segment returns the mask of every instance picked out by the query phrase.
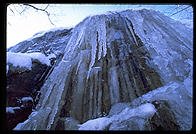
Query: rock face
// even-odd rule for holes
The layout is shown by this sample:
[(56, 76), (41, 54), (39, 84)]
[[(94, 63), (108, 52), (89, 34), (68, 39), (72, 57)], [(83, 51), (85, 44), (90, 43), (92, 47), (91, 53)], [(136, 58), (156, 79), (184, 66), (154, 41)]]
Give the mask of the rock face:
[[(192, 76), (192, 68), (193, 48), (192, 31), (179, 22), (173, 20), (159, 13), (152, 10), (143, 9), (141, 10), (130, 10), (119, 12), (110, 12), (107, 14), (91, 16), (85, 19), (71, 30), (59, 30), (52, 32), (45, 33), (44, 35), (20, 43), (8, 51), (17, 52), (30, 53), (38, 49), (38, 50), (47, 55), (53, 53), (57, 56), (56, 61), (53, 65), (51, 71), (47, 72), (47, 76), (42, 85), (40, 91), (40, 97), (35, 109), (37, 112), (32, 112), (26, 121), (17, 125), (14, 129), (29, 130), (69, 130), (86, 129), (79, 126), (89, 120), (95, 119), (105, 121), (115, 120), (116, 122), (106, 124), (104, 127), (99, 127), (100, 129), (109, 130), (117, 129), (122, 130), (154, 130), (158, 129), (169, 130), (184, 130), (191, 129), (192, 125), (192, 114), (192, 88), (191, 84)], [(137, 116), (133, 115), (120, 121), (113, 118), (121, 114), (111, 107), (119, 103), (123, 103), (120, 107), (122, 110), (127, 108), (132, 112), (146, 102), (158, 112), (151, 111), (149, 115), (141, 114)], [(189, 116), (183, 117), (183, 108), (189, 109)], [(177, 100), (181, 95), (182, 102), (180, 106)], [(185, 89), (177, 91), (181, 84)], [(168, 92), (173, 92), (172, 96), (168, 97)], [(161, 96), (159, 92), (162, 92)]]

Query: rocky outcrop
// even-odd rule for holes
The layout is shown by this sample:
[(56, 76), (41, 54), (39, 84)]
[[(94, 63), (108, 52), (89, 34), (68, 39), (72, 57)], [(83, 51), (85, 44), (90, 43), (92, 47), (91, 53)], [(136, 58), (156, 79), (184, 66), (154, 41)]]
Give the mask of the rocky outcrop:
[[(49, 67), (38, 62), (33, 62), (33, 65), (32, 70), (25, 70), (24, 68), (16, 67), (10, 65), (9, 70), (7, 74), (7, 85), (6, 89), (7, 95), (7, 102), (6, 106), (9, 107), (19, 107), (19, 109), (10, 114), (8, 111), (7, 116), (8, 116), (7, 121), (8, 121), (7, 126), (8, 129), (12, 129), (19, 123), (26, 120), (32, 111), (33, 107), (34, 109), (35, 107), (38, 102), (40, 94), (39, 94), (41, 86), (42, 86), (51, 67)], [(29, 98), (28, 97), (33, 99), (31, 100), (25, 100), (25, 98)]]
[[(131, 10), (119, 12), (112, 12), (107, 14), (91, 16), (85, 19), (65, 35), (58, 35), (53, 38), (52, 34), (45, 34), (48, 38), (39, 37), (39, 40), (43, 39), (47, 41), (51, 44), (46, 51), (53, 53), (58, 52), (59, 54), (51, 72), (47, 76), (40, 90), (40, 97), (35, 109), (36, 111), (31, 114), (26, 121), (17, 125), (15, 129), (30, 130), (28, 129), (43, 130), (56, 130), (81, 129), (80, 125), (93, 119), (97, 120), (106, 121), (109, 117), (114, 118), (114, 114), (120, 115), (121, 111), (117, 112), (112, 107), (118, 103), (123, 103), (122, 110), (127, 108), (130, 113), (144, 106), (149, 106), (151, 111), (149, 114), (145, 115), (145, 111), (138, 116), (132, 115), (127, 119), (114, 122), (111, 124), (109, 123), (104, 127), (99, 128), (106, 130), (120, 129), (118, 130), (151, 130), (162, 129), (167, 130), (190, 129), (190, 124), (191, 115), (184, 120), (180, 120), (182, 109), (179, 114), (177, 111), (179, 104), (166, 95), (169, 92), (176, 91), (177, 87), (172, 85), (168, 91), (161, 95), (156, 94), (153, 99), (148, 100), (150, 104), (144, 105), (147, 99), (141, 99), (143, 95), (150, 93), (173, 82), (177, 82), (178, 84), (187, 85), (185, 81), (188, 78), (192, 79), (192, 75), (191, 71), (192, 65), (192, 39), (186, 37), (189, 32), (190, 37), (192, 32), (181, 24), (155, 11), (143, 9), (144, 10)], [(191, 110), (192, 99), (191, 95), (192, 87), (188, 86), (183, 92), (189, 92), (189, 97), (184, 95), (185, 102), (182, 106)], [(20, 52), (28, 52), (32, 45), (24, 45), (25, 49), (19, 44), (8, 51)], [(52, 51), (56, 43), (59, 47), (58, 50)], [(180, 93), (178, 94), (172, 94), (174, 98), (184, 94)], [(155, 100), (159, 103), (153, 105)], [(159, 114), (154, 114), (155, 109)], [(180, 34), (181, 30), (186, 34)], [(130, 103), (129, 107), (124, 103)], [(175, 102), (177, 107), (172, 106)]]

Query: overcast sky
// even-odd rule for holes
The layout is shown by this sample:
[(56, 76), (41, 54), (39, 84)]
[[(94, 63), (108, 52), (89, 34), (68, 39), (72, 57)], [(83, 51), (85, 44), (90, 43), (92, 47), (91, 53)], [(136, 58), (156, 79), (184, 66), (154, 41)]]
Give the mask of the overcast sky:
[[(25, 13), (24, 11), (21, 15), (18, 13), (22, 11), (22, 7), (18, 5), (14, 5), (12, 4), (7, 7), (7, 48), (17, 44), (18, 43), (31, 37), (36, 33), (40, 31), (46, 30), (57, 27), (72, 27), (76, 25), (80, 22), (86, 17), (90, 15), (100, 14), (104, 13), (108, 11), (123, 10), (134, 8), (143, 7), (152, 8), (160, 11), (167, 15), (172, 15), (166, 11), (171, 11), (175, 12), (175, 9), (176, 5), (132, 5), (128, 4), (124, 5), (120, 4), (50, 4), (50, 5), (47, 9), (47, 11), (51, 13), (50, 17), (52, 21), (55, 25), (52, 25), (48, 19), (47, 15), (43, 12), (37, 12), (32, 8), (27, 9)], [(186, 12), (180, 15), (178, 14), (171, 17), (174, 19), (182, 19), (182, 17), (188, 19), (184, 16), (186, 16)], [(34, 5), (41, 8), (45, 8), (47, 4), (43, 5), (39, 5), (33, 4)], [(193, 10), (191, 9), (190, 8), (186, 10)]]

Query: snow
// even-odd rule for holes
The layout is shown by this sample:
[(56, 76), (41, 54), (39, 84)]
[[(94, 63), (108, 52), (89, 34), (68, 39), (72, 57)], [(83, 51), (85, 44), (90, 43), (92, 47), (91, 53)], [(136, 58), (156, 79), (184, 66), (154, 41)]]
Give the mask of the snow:
[(38, 60), (42, 63), (47, 65), (50, 66), (50, 62), (49, 58), (44, 55), (44, 54), (37, 52), (33, 53), (30, 53), (28, 54), (32, 59), (37, 60)]
[(9, 65), (6, 65), (6, 75), (8, 73), (9, 69)]
[(31, 97), (24, 97), (20, 100), (25, 101), (33, 101), (33, 98)]
[(193, 29), (193, 21), (191, 20), (183, 19), (185, 20), (181, 20), (179, 21), (187, 27), (191, 29)]
[(130, 118), (135, 117), (149, 118), (153, 116), (155, 114), (156, 110), (155, 106), (153, 104), (149, 103), (146, 103), (134, 108), (126, 107), (123, 111), (118, 114), (116, 114), (110, 117), (104, 117), (91, 120), (89, 120), (81, 125), (77, 125), (79, 126), (79, 130), (102, 130), (106, 129), (107, 126), (113, 122), (119, 122), (127, 120)]
[(26, 40), (27, 41), (29, 41), (35, 38), (36, 38), (40, 37), (49, 32), (54, 32), (60, 30), (69, 29), (72, 27), (54, 27), (56, 28), (52, 28), (48, 30), (41, 31), (35, 34), (31, 37)]
[(99, 118), (92, 120), (90, 120), (81, 125), (77, 125), (79, 126), (79, 130), (104, 130), (105, 127), (111, 123), (111, 120), (110, 119), (106, 117), (101, 117), (103, 118)]
[(141, 105), (135, 108), (130, 108), (128, 107), (123, 110), (123, 111), (116, 115), (114, 115), (110, 118), (114, 121), (121, 121), (129, 119), (129, 118), (137, 116), (145, 118), (152, 117), (156, 111), (156, 109), (154, 105), (150, 103), (144, 103), (146, 104), (141, 104)]
[(12, 107), (6, 107), (6, 113), (15, 113)]
[(56, 55), (53, 53), (52, 53), (46, 57), (49, 59), (54, 58), (56, 58)]
[(29, 56), (26, 55), (28, 54), (18, 53), (7, 52), (7, 64), (10, 63), (14, 66), (17, 67), (24, 67), (29, 69), (30, 70), (31, 70), (32, 64), (31, 57)]
[(19, 53), (7, 52), (7, 72), (8, 72), (9, 67), (8, 65), (11, 64), (16, 67), (22, 67), (20, 68), (24, 67), (30, 70), (31, 70), (32, 66), (32, 62), (33, 60), (37, 60), (43, 64), (45, 64), (49, 66), (50, 66), (50, 62), (49, 58), (51, 58), (52, 54), (50, 57), (47, 57), (43, 54), (38, 52), (32, 53)]
[(13, 111), (16, 109), (20, 109), (20, 107), (6, 107), (6, 113), (14, 113), (12, 114), (16, 113)]

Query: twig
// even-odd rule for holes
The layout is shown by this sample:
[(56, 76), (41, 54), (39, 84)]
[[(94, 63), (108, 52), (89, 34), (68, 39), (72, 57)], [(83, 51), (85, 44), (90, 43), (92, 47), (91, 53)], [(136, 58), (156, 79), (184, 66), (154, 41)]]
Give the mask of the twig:
[(30, 4), (23, 4), (23, 5), (31, 7), (37, 10), (42, 11), (46, 13), (51, 24), (53, 25), (55, 24), (51, 21), (50, 17), (50, 13), (46, 10), (48, 8), (49, 4), (43, 9), (39, 8), (36, 7)]
[(192, 6), (188, 6), (176, 12), (171, 15), (172, 16), (188, 8)]

